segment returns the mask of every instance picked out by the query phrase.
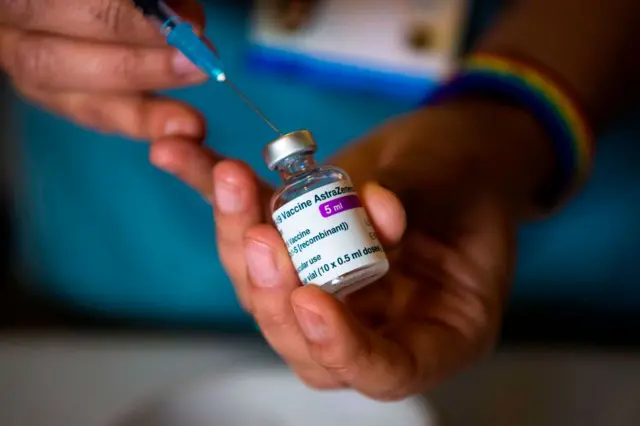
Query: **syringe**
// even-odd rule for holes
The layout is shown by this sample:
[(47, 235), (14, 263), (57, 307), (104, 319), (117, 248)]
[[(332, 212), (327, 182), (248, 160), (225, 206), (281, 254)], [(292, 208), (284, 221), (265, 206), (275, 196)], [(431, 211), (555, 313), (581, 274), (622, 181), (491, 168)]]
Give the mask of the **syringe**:
[(225, 83), (272, 129), (281, 136), (282, 133), (237, 87), (229, 82), (223, 68), (222, 63), (212, 45), (207, 39), (196, 34), (191, 24), (185, 21), (162, 0), (133, 0), (134, 4), (140, 9), (145, 16), (151, 19), (166, 37), (167, 44), (177, 49), (207, 75), (216, 81)]

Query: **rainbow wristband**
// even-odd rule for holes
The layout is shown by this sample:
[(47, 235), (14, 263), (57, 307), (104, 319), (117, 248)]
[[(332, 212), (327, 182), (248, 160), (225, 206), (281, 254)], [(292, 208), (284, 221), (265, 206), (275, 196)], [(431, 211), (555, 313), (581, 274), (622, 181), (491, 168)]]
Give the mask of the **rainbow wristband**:
[(545, 209), (552, 208), (584, 183), (591, 169), (594, 153), (594, 137), (585, 114), (575, 96), (548, 71), (527, 61), (497, 54), (479, 53), (471, 56), (466, 60), (458, 72), (446, 83), (434, 92), (424, 101), (423, 105), (436, 104), (450, 98), (466, 94), (487, 95), (504, 99), (530, 111), (546, 129), (554, 146), (558, 160), (558, 176), (554, 181), (553, 187), (543, 195), (540, 201)]

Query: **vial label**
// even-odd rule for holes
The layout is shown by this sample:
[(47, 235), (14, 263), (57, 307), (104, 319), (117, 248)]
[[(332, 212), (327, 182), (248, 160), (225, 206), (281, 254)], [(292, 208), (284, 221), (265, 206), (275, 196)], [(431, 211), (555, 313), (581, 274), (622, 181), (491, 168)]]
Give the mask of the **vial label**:
[(290, 256), (301, 281), (305, 285), (310, 284), (323, 285), (353, 270), (384, 260), (386, 256), (359, 198), (349, 180), (342, 180), (315, 189), (289, 202), (274, 212), (272, 217), (287, 247)]

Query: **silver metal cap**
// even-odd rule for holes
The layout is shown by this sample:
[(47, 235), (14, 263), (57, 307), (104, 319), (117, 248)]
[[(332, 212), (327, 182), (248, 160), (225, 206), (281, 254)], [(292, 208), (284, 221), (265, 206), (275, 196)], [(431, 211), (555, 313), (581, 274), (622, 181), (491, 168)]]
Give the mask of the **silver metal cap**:
[(270, 170), (274, 170), (277, 164), (286, 158), (294, 154), (311, 153), (316, 152), (317, 146), (311, 133), (307, 130), (299, 130), (284, 135), (266, 145), (262, 154), (267, 165)]

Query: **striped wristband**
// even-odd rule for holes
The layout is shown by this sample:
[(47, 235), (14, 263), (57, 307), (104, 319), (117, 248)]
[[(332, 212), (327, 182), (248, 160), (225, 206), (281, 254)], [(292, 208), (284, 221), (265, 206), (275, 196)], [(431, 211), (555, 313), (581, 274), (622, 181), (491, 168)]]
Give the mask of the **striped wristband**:
[(553, 181), (552, 188), (546, 189), (538, 201), (545, 210), (552, 208), (568, 197), (585, 182), (591, 168), (594, 154), (594, 137), (585, 114), (575, 96), (551, 72), (536, 64), (523, 60), (497, 54), (479, 53), (468, 57), (459, 70), (449, 81), (435, 91), (424, 101), (422, 105), (433, 105), (454, 97), (469, 94), (486, 95), (513, 103), (531, 112), (544, 127), (552, 142), (558, 161), (557, 176)]

